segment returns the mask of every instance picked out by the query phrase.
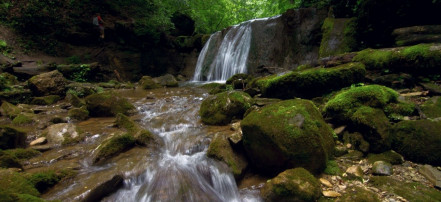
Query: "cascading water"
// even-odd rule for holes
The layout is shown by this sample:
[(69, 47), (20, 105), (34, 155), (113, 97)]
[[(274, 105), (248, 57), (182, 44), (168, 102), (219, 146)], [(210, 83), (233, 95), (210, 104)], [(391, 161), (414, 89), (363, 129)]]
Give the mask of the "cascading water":
[[(236, 73), (247, 73), (247, 61), (251, 44), (252, 30), (251, 23), (257, 20), (252, 20), (235, 26), (231, 27), (223, 39), (218, 49), (214, 53), (208, 53), (210, 49), (214, 48), (217, 39), (220, 36), (221, 32), (217, 32), (211, 36), (202, 50), (198, 59), (193, 81), (225, 81)], [(214, 60), (210, 58), (214, 56)], [(258, 20), (264, 20), (263, 18)]]
[[(258, 201), (257, 193), (249, 190), (240, 193), (236, 184), (234, 177), (225, 164), (220, 163), (207, 157), (206, 152), (208, 147), (209, 141), (207, 133), (198, 121), (198, 110), (202, 100), (206, 95), (198, 96), (188, 95), (186, 96), (169, 96), (150, 103), (144, 101), (138, 103), (138, 109), (143, 116), (141, 123), (146, 128), (159, 135), (164, 140), (164, 147), (145, 164), (146, 170), (140, 175), (133, 177), (129, 177), (125, 182), (124, 188), (106, 199), (106, 201)], [(133, 173), (125, 173), (129, 176), (133, 176)]]

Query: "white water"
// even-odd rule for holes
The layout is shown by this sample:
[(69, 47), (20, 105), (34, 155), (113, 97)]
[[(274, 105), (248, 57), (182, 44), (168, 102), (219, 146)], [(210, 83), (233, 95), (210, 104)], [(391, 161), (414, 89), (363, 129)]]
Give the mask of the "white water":
[[(142, 125), (161, 137), (164, 141), (164, 147), (156, 156), (152, 156), (150, 161), (146, 165), (146, 171), (140, 175), (126, 179), (124, 183), (125, 187), (105, 200), (110, 201), (259, 201), (258, 192), (253, 192), (253, 190), (243, 190), (241, 194), (238, 189), (234, 177), (227, 167), (223, 164), (206, 157), (206, 153), (209, 141), (203, 127), (198, 121), (198, 115), (199, 106), (206, 95), (199, 96), (189, 95), (184, 96), (171, 96), (155, 100), (153, 103), (137, 103), (139, 112), (143, 114)], [(132, 176), (132, 173), (126, 173), (126, 176)]]

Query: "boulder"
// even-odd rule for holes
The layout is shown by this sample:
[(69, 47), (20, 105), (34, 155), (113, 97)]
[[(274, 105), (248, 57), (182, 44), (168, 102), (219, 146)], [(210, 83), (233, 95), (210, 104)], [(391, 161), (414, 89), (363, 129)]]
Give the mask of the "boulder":
[(413, 161), (418, 163), (422, 163), (434, 165), (439, 166), (441, 165), (441, 160), (439, 157), (441, 154), (441, 150), (438, 148), (441, 148), (441, 121), (421, 120), (415, 121), (402, 121), (394, 125), (391, 132), (392, 136), (392, 147), (395, 151), (404, 156), (405, 159)]
[(78, 97), (83, 98), (90, 95), (104, 91), (103, 90), (103, 88), (94, 84), (88, 83), (84, 83), (75, 82), (71, 83), (66, 86), (67, 90), (67, 94), (72, 94), (77, 96)]
[(11, 149), (19, 147), (25, 147), (26, 136), (27, 136), (25, 132), (19, 130), (19, 129), (8, 126), (0, 126), (0, 149)]
[(87, 109), (90, 113), (90, 117), (97, 117), (114, 116), (119, 113), (126, 114), (130, 114), (135, 108), (127, 99), (120, 96), (114, 92), (107, 91), (100, 93), (90, 95), (85, 98)]
[(170, 87), (178, 87), (178, 83), (176, 79), (173, 75), (169, 74), (166, 74), (166, 75), (158, 77), (152, 79), (153, 81), (161, 86)]
[(311, 101), (299, 99), (284, 101), (266, 106), (247, 115), (241, 123), (241, 127), (243, 132), (243, 143), (248, 156), (252, 164), (258, 169), (269, 175), (273, 175), (288, 168), (303, 167), (313, 173), (319, 173), (325, 169), (327, 160), (333, 152), (334, 147), (333, 132), (332, 130), (323, 119), (321, 114), (317, 108)]
[(420, 107), (420, 108), (423, 113), (425, 117), (430, 118), (436, 118), (441, 117), (441, 97), (437, 96), (435, 97), (433, 97), (424, 102)]
[(156, 146), (162, 144), (162, 142), (158, 137), (147, 130), (142, 128), (140, 125), (128, 117), (123, 114), (119, 113), (116, 117), (115, 124), (117, 126), (120, 128), (123, 128), (127, 130), (128, 134), (133, 136), (136, 140), (137, 145), (150, 146)]
[(66, 100), (74, 107), (75, 107), (79, 108), (84, 106), (86, 105), (85, 101), (81, 99), (75, 94), (68, 93), (66, 96)]
[(230, 143), (225, 134), (217, 133), (211, 142), (207, 151), (207, 156), (224, 162), (228, 165), (232, 172), (235, 178), (237, 179), (241, 178), (244, 172), (248, 165), (248, 163), (244, 155), (240, 153), (234, 151)]
[(72, 124), (68, 123), (61, 123), (57, 124), (54, 124), (47, 127), (43, 133), (43, 136), (46, 136), (48, 143), (53, 144), (65, 144), (70, 142), (74, 140), (78, 140), (80, 138), (80, 134), (79, 134), (76, 126)]
[(93, 159), (93, 162), (96, 163), (104, 162), (104, 161), (125, 151), (132, 148), (135, 144), (136, 140), (135, 139), (132, 135), (128, 134), (123, 134), (121, 135), (117, 135), (112, 137), (100, 145), (96, 154)]
[(33, 94), (38, 96), (57, 95), (64, 96), (68, 82), (63, 76), (61, 73), (56, 70), (53, 71), (34, 76), (28, 80), (28, 83), (29, 87), (33, 93)]
[(344, 87), (350, 86), (351, 84), (363, 82), (366, 71), (363, 64), (359, 63), (350, 63), (342, 65), (336, 67), (328, 68), (319, 67), (300, 71), (294, 71), (280, 76), (274, 75), (257, 79), (250, 84), (250, 87), (256, 87), (260, 89), (264, 97), (287, 99), (298, 97), (303, 98), (312, 98), (321, 96), (334, 90), (338, 90)]
[(79, 108), (73, 108), (68, 111), (68, 116), (76, 120), (83, 121), (83, 120), (87, 120), (89, 117), (89, 111), (85, 108), (87, 107), (83, 107)]
[(152, 89), (159, 88), (162, 86), (160, 85), (154, 81), (152, 77), (148, 76), (143, 76), (138, 82), (139, 86), (143, 89)]
[(234, 75), (226, 81), (227, 86), (228, 85), (232, 85), (234, 89), (245, 89), (248, 83), (250, 83), (254, 78), (254, 77), (248, 74), (237, 74), (235, 75)]
[(1, 106), (0, 107), (0, 111), (2, 115), (7, 117), (11, 119), (13, 119), (17, 116), (22, 112), (22, 109), (8, 102), (4, 101), (3, 101)]
[(320, 183), (313, 175), (303, 168), (296, 168), (287, 170), (281, 173), (276, 177), (268, 181), (262, 189), (261, 191), (261, 195), (264, 200), (265, 201), (316, 201), (321, 195), (321, 190)]
[(368, 155), (368, 162), (372, 164), (377, 161), (382, 161), (390, 163), (393, 165), (399, 165), (403, 163), (404, 163), (404, 157), (392, 150), (378, 154), (374, 154), (374, 153)]
[(38, 105), (50, 105), (54, 104), (60, 100), (61, 100), (61, 97), (58, 95), (51, 95), (47, 96), (39, 97), (34, 97), (31, 102), (31, 104)]
[(35, 116), (36, 118), (35, 114), (31, 113), (21, 113), (15, 117), (12, 121), (12, 123), (16, 125), (27, 124), (34, 122)]
[(207, 98), (202, 102), (199, 113), (203, 123), (211, 125), (224, 125), (230, 123), (234, 119), (241, 119), (246, 111), (247, 109), (251, 107), (253, 101), (251, 97), (247, 94), (243, 92), (237, 91), (228, 91), (211, 96)]

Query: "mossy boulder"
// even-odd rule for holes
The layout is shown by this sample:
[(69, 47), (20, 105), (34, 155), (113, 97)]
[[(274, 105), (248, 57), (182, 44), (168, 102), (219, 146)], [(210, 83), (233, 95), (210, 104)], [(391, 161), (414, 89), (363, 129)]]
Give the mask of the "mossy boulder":
[(234, 89), (245, 89), (248, 83), (250, 83), (254, 78), (254, 77), (248, 74), (237, 74), (235, 75), (234, 75), (226, 81), (226, 82), (227, 85), (231, 85)]
[(13, 149), (19, 147), (25, 147), (26, 133), (16, 128), (9, 126), (0, 126), (0, 149)]
[(60, 100), (61, 100), (61, 97), (58, 95), (51, 95), (47, 96), (39, 97), (34, 97), (31, 102), (31, 104), (38, 105), (50, 105), (54, 104)]
[(161, 86), (168, 87), (178, 87), (178, 83), (176, 79), (173, 75), (169, 74), (167, 74), (162, 76), (153, 78), (153, 81)]
[(268, 181), (262, 189), (261, 191), (261, 195), (264, 200), (265, 201), (316, 201), (321, 195), (320, 182), (309, 172), (303, 168), (297, 168), (293, 169), (287, 170), (281, 173), (276, 177)]
[(12, 149), (4, 150), (3, 152), (7, 154), (9, 154), (14, 157), (20, 160), (24, 160), (32, 158), (41, 154), (39, 151), (29, 148), (23, 149), (25, 148), (15, 148), (17, 149)]
[(85, 101), (79, 98), (76, 94), (68, 93), (67, 92), (66, 99), (73, 107), (81, 108), (79, 107), (81, 107), (86, 105)]
[(128, 134), (124, 134), (120, 135), (117, 135), (113, 137), (112, 137), (103, 143), (98, 147), (98, 151), (93, 160), (94, 163), (97, 163), (102, 162), (110, 158), (130, 149), (134, 146), (136, 141), (134, 137), (132, 135)]
[(360, 131), (367, 142), (369, 142), (370, 147), (369, 150), (373, 152), (381, 152), (386, 151), (390, 149), (390, 136), (389, 134), (391, 126), (389, 120), (381, 109), (377, 109), (366, 106), (361, 106), (353, 114), (350, 119), (352, 128), (357, 131)]
[(114, 116), (119, 113), (126, 114), (130, 114), (135, 108), (127, 99), (120, 96), (114, 92), (110, 91), (99, 93), (88, 96), (85, 98), (87, 109), (90, 113), (90, 117), (99, 117)]
[(320, 67), (301, 71), (294, 71), (281, 76), (274, 75), (258, 79), (252, 82), (250, 87), (256, 87), (260, 89), (264, 97), (287, 99), (298, 97), (303, 98), (309, 98), (318, 97), (330, 92), (349, 86), (355, 83), (363, 82), (366, 72), (363, 64), (359, 63), (350, 63), (330, 68), (324, 68)]
[(53, 171), (47, 171), (45, 172), (41, 172), (33, 174), (32, 175), (28, 177), (28, 179), (40, 193), (43, 193), (51, 187), (58, 183), (61, 179), (62, 178)]
[(22, 111), (22, 109), (8, 102), (4, 101), (3, 101), (1, 106), (0, 107), (0, 111), (2, 115), (7, 117), (11, 119), (12, 119), (19, 115)]
[(138, 82), (139, 86), (143, 89), (152, 89), (159, 88), (162, 86), (160, 85), (154, 81), (152, 77), (148, 76), (143, 76)]
[(427, 118), (436, 118), (441, 117), (441, 97), (437, 96), (429, 99), (420, 106), (421, 110)]
[(403, 156), (402, 156), (394, 151), (392, 150), (377, 154), (373, 154), (373, 153), (368, 155), (368, 161), (371, 165), (372, 164), (377, 161), (381, 161), (388, 162), (394, 165), (398, 165), (403, 163), (404, 161)]
[(274, 175), (281, 171), (288, 168), (303, 167), (314, 173), (319, 173), (325, 169), (328, 158), (333, 152), (334, 147), (333, 132), (332, 130), (323, 119), (321, 114), (318, 109), (311, 101), (299, 99), (284, 101), (266, 106), (258, 110), (253, 111), (247, 115), (241, 123), (243, 135), (243, 142), (247, 155), (254, 166), (261, 171), (269, 175)]
[(360, 106), (365, 106), (382, 109), (390, 103), (397, 103), (397, 99), (399, 95), (397, 92), (390, 88), (378, 85), (368, 85), (364, 86), (356, 87), (341, 91), (332, 98), (326, 104), (324, 108), (325, 115), (330, 118), (332, 118), (334, 122), (346, 122), (350, 120), (353, 114), (357, 111)]
[(66, 90), (66, 86), (69, 82), (64, 78), (62, 74), (56, 70), (53, 71), (34, 76), (28, 80), (28, 85), (34, 95), (41, 96), (54, 95), (58, 95), (62, 96), (65, 94)]
[(93, 94), (103, 92), (104, 90), (103, 88), (94, 84), (88, 83), (84, 83), (75, 82), (71, 83), (66, 86), (67, 90), (66, 94), (72, 94), (77, 96), (81, 98), (83, 98)]
[(139, 145), (146, 146), (150, 145), (151, 146), (156, 146), (161, 143), (160, 139), (149, 131), (145, 129), (144, 129), (137, 123), (128, 117), (123, 114), (119, 113), (116, 117), (115, 124), (117, 126), (120, 128), (123, 128), (127, 130), (128, 134), (132, 135), (136, 140), (136, 143)]
[(340, 197), (335, 200), (337, 202), (349, 202), (353, 201), (362, 202), (380, 202), (380, 201), (376, 193), (373, 192), (362, 187), (355, 186), (351, 186), (347, 188), (345, 193)]
[(384, 111), (388, 118), (392, 121), (399, 121), (403, 120), (405, 116), (409, 116), (416, 115), (417, 111), (416, 109), (416, 105), (412, 103), (403, 102), (399, 102), (397, 103), (391, 103), (387, 105), (384, 109)]
[(237, 152), (233, 150), (233, 148), (230, 143), (225, 134), (217, 133), (211, 142), (207, 151), (207, 156), (224, 162), (228, 165), (232, 172), (235, 178), (238, 179), (243, 176), (244, 172), (248, 165), (246, 158), (242, 154)]
[(323, 34), (322, 39), (320, 46), (319, 55), (321, 57), (325, 57), (337, 55), (352, 51), (356, 48), (357, 44), (355, 37), (356, 31), (355, 32), (356, 26), (355, 18), (346, 19), (348, 18), (326, 18), (322, 26), (322, 30)]
[(439, 166), (441, 165), (441, 158), (439, 158), (441, 154), (441, 121), (421, 120), (416, 121), (403, 121), (398, 123), (393, 126), (391, 134), (392, 134), (392, 148), (397, 152), (405, 157), (405, 159), (413, 161), (418, 163), (429, 164)]
[(61, 123), (57, 124), (54, 124), (47, 127), (43, 132), (43, 136), (46, 136), (48, 143), (53, 144), (59, 145), (62, 144), (69, 144), (73, 142), (77, 142), (81, 140), (83, 138), (82, 137), (78, 131), (77, 127), (73, 124), (69, 123)]
[(12, 120), (12, 123), (16, 125), (27, 124), (32, 123), (34, 120), (35, 114), (27, 113), (21, 113)]
[(39, 196), (40, 194), (36, 188), (35, 188), (31, 182), (30, 182), (19, 173), (12, 171), (4, 169), (0, 169), (0, 196), (2, 201), (17, 201), (17, 195), (23, 194), (27, 194), (33, 196)]
[(6, 152), (2, 150), (0, 150), (0, 168), (22, 168), (22, 166), (18, 158), (9, 153)]
[(199, 113), (201, 117), (203, 123), (211, 125), (224, 125), (230, 123), (234, 118), (241, 119), (246, 111), (251, 107), (253, 101), (251, 97), (247, 94), (243, 92), (237, 91), (229, 91), (210, 96), (202, 102)]
[(72, 118), (80, 121), (87, 120), (89, 117), (89, 111), (85, 108), (87, 107), (82, 107), (80, 108), (73, 108), (68, 111), (68, 116)]

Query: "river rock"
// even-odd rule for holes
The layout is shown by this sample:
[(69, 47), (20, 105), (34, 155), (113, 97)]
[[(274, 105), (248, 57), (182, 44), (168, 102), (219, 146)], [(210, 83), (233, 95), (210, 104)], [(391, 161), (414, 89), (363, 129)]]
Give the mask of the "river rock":
[(8, 102), (4, 101), (3, 101), (1, 106), (0, 107), (0, 111), (3, 116), (7, 116), (8, 118), (12, 119), (19, 115), (22, 111), (20, 108)]
[(323, 192), (323, 196), (331, 198), (336, 198), (342, 196), (341, 194), (335, 191), (323, 191), (322, 194)]
[(375, 175), (378, 175), (389, 176), (393, 174), (393, 169), (391, 164), (387, 162), (381, 161), (376, 161), (373, 165), (372, 169), (372, 173)]
[(315, 105), (311, 101), (299, 99), (294, 100), (289, 100), (266, 106), (247, 115), (241, 123), (243, 134), (243, 141), (244, 147), (251, 162), (257, 169), (267, 174), (273, 175), (288, 168), (303, 167), (314, 173), (319, 173), (325, 168), (328, 157), (333, 154), (334, 142), (331, 128), (324, 121), (321, 114)]
[(84, 107), (80, 107), (82, 108), (73, 108), (68, 111), (68, 116), (74, 119), (81, 121), (86, 120), (89, 116), (89, 111)]
[(64, 95), (68, 81), (64, 78), (62, 74), (56, 70), (38, 75), (37, 75), (29, 79), (28, 82), (29, 87), (34, 94), (38, 96), (57, 95), (64, 96)]
[(227, 85), (232, 85), (234, 89), (245, 89), (248, 83), (251, 82), (252, 79), (254, 79), (254, 77), (248, 74), (236, 74), (229, 78), (226, 82)]
[(229, 166), (233, 174), (236, 179), (240, 179), (244, 173), (245, 169), (249, 166), (245, 156), (242, 154), (234, 151), (227, 138), (226, 134), (217, 133), (211, 142), (207, 151), (207, 156), (224, 162)]
[(91, 83), (73, 82), (66, 86), (67, 90), (67, 94), (73, 94), (79, 97), (83, 98), (90, 95), (97, 93), (102, 91), (103, 89), (97, 85)]
[(42, 133), (46, 135), (46, 136), (48, 143), (53, 144), (61, 144), (65, 142), (66, 141), (70, 141), (70, 140), (79, 138), (79, 134), (75, 125), (67, 123), (61, 123), (57, 124), (51, 125)]
[(131, 113), (135, 108), (126, 98), (120, 96), (114, 92), (110, 91), (105, 91), (107, 92), (98, 93), (88, 96), (85, 98), (87, 109), (90, 113), (90, 117), (99, 117), (114, 116), (120, 113), (127, 115)]
[(321, 193), (320, 183), (318, 181), (313, 175), (303, 168), (297, 168), (293, 169), (287, 170), (281, 173), (276, 177), (268, 181), (265, 185), (261, 190), (261, 195), (265, 201), (316, 201), (320, 197)]
[(346, 173), (348, 177), (353, 179), (356, 178), (362, 178), (364, 175), (363, 171), (360, 166), (355, 165), (353, 166), (352, 166), (348, 168), (347, 169), (345, 173)]
[(132, 148), (135, 144), (136, 140), (135, 139), (132, 135), (128, 134), (123, 134), (121, 135), (116, 135), (107, 140), (98, 147), (95, 155), (93, 158), (93, 163), (95, 164), (106, 161), (107, 160), (112, 157), (116, 156), (121, 153)]
[(26, 133), (16, 128), (9, 126), (0, 126), (0, 149), (13, 149), (19, 147), (24, 147), (27, 145), (25, 144), (26, 138)]
[(37, 140), (33, 140), (32, 143), (31, 141), (29, 145), (32, 146), (41, 145), (47, 143), (47, 138), (45, 137), (41, 137), (39, 138), (35, 139)]
[(50, 105), (54, 104), (60, 100), (62, 98), (58, 95), (47, 95), (49, 96), (38, 97), (34, 97), (31, 102), (31, 104), (38, 105)]
[(148, 76), (143, 76), (138, 82), (139, 86), (143, 89), (151, 89), (160, 88), (161, 86), (154, 81), (152, 77)]
[(417, 120), (415, 121), (402, 121), (394, 125), (391, 132), (392, 136), (392, 146), (395, 151), (404, 156), (405, 159), (413, 161), (419, 163), (424, 163), (439, 166), (441, 165), (441, 150), (438, 148), (441, 148), (441, 121), (421, 120)]
[(327, 180), (323, 178), (320, 178), (319, 180), (321, 183), (322, 184), (329, 188), (332, 188), (333, 187), (332, 183)]
[(439, 189), (441, 189), (441, 172), (439, 169), (432, 167), (434, 166), (429, 165), (425, 164), (427, 165), (421, 166), (419, 168), (419, 173), (420, 173), (430, 181), (433, 185)]
[(247, 109), (251, 107), (253, 101), (251, 97), (247, 94), (243, 92), (239, 91), (228, 91), (211, 96), (207, 98), (202, 102), (199, 113), (201, 117), (202, 122), (209, 125), (224, 125), (230, 123), (234, 118), (240, 119), (242, 118)]
[(166, 74), (166, 75), (158, 77), (156, 77), (152, 79), (153, 81), (161, 86), (170, 87), (178, 87), (178, 83), (176, 79), (173, 75), (169, 74)]
[(104, 182), (93, 189), (91, 190), (83, 200), (85, 202), (93, 202), (102, 200), (105, 197), (115, 192), (121, 187), (123, 186), (124, 179), (122, 175), (115, 175), (114, 177), (109, 180)]

